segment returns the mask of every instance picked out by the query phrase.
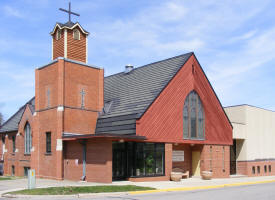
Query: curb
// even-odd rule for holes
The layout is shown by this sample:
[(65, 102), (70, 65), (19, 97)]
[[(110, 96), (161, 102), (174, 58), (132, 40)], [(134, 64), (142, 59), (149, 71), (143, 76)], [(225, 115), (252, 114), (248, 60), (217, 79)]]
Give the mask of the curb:
[(187, 187), (177, 188), (161, 189), (153, 190), (141, 191), (137, 191), (129, 192), (130, 195), (139, 194), (156, 193), (161, 192), (165, 192), (182, 191), (187, 191), (198, 190), (213, 189), (229, 187), (242, 186), (248, 185), (252, 185), (268, 183), (275, 183), (275, 180), (268, 180), (266, 181), (260, 181), (248, 182), (244, 182), (228, 184), (217, 185), (209, 186), (203, 186)]
[[(131, 195), (144, 194), (155, 193), (164, 192), (185, 191), (200, 190), (213, 189), (229, 187), (243, 186), (248, 185), (252, 185), (270, 183), (275, 183), (275, 180), (268, 180), (264, 181), (243, 182), (228, 184), (216, 185), (208, 186), (204, 186), (184, 187), (179, 188), (159, 189), (154, 190), (136, 191), (122, 192), (102, 193), (85, 193), (69, 195), (21, 195), (7, 194), (5, 193), (1, 195), (1, 197), (10, 198), (32, 198), (36, 197), (47, 196), (48, 198), (61, 197), (67, 198), (68, 197), (73, 197), (75, 198), (99, 196), (116, 195)], [(19, 190), (17, 189), (18, 190), (13, 190), (15, 191)]]

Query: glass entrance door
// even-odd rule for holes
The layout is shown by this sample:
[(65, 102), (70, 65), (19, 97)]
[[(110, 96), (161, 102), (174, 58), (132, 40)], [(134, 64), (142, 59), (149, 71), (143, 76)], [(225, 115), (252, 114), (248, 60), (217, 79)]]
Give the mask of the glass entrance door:
[(113, 157), (112, 162), (113, 160), (112, 167), (112, 174), (113, 180), (121, 180), (126, 178), (127, 174), (127, 157), (126, 152), (125, 143), (113, 143)]

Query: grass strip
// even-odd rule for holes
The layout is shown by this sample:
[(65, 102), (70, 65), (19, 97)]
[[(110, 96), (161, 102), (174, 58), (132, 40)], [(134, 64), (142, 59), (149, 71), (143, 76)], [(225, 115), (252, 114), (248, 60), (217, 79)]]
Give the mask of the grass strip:
[(32, 195), (69, 195), (85, 193), (98, 193), (119, 192), (137, 191), (150, 190), (155, 190), (155, 188), (148, 187), (144, 187), (132, 185), (125, 185), (121, 186), (115, 185), (117, 186), (88, 186), (72, 187), (74, 186), (68, 187), (59, 187), (39, 188), (33, 189), (27, 190), (29, 189), (6, 193), (9, 194)]
[(0, 177), (0, 181), (7, 180), (14, 180), (16, 178), (8, 177)]

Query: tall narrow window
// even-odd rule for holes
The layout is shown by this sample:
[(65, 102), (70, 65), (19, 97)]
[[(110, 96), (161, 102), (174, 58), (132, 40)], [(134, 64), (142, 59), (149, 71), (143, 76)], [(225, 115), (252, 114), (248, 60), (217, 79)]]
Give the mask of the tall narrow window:
[(225, 172), (225, 148), (223, 145), (222, 158), (222, 164), (223, 172)]
[(28, 122), (25, 126), (25, 131), (24, 129), (25, 134), (24, 138), (25, 142), (24, 140), (25, 144), (25, 154), (29, 154), (31, 153), (32, 143), (31, 132), (31, 128), (29, 123)]
[(13, 150), (13, 154), (16, 150), (16, 136), (12, 136)]
[(51, 153), (51, 132), (47, 132), (46, 135), (46, 153)]
[(80, 33), (78, 29), (74, 29), (73, 32), (73, 38), (76, 40), (80, 40)]
[(212, 171), (212, 146), (210, 146), (210, 171)]
[(46, 93), (47, 99), (47, 108), (51, 107), (50, 106), (50, 98), (51, 92), (49, 87), (47, 90), (47, 95)]
[(84, 89), (82, 89), (80, 93), (81, 95), (81, 108), (84, 109), (85, 105), (85, 94), (86, 94)]
[(59, 28), (56, 32), (56, 40), (59, 40), (61, 37), (61, 30)]
[(183, 138), (186, 139), (204, 139), (204, 112), (203, 105), (198, 95), (195, 91), (191, 91), (186, 98), (184, 103), (183, 114)]

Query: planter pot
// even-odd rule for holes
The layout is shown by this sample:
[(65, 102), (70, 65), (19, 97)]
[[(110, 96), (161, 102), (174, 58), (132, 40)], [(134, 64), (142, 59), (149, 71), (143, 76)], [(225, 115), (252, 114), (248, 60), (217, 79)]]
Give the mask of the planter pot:
[(184, 175), (180, 172), (171, 172), (171, 180), (173, 181), (177, 181), (177, 182), (181, 180), (182, 179), (182, 175)]
[(210, 180), (212, 177), (213, 173), (209, 171), (202, 171), (202, 175), (201, 173), (202, 177), (202, 179), (205, 180)]

